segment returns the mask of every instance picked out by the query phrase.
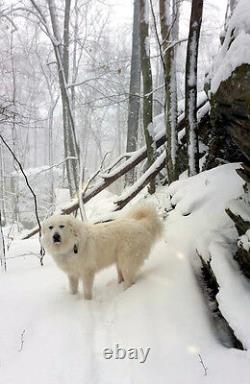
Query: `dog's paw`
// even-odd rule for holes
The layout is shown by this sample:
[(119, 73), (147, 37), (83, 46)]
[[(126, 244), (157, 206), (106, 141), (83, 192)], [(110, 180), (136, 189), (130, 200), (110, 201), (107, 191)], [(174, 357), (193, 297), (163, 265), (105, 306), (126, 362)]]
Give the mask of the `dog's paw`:
[(84, 299), (87, 300), (92, 300), (92, 294), (88, 293), (84, 293)]
[(70, 294), (73, 295), (77, 295), (78, 294), (78, 290), (70, 290)]

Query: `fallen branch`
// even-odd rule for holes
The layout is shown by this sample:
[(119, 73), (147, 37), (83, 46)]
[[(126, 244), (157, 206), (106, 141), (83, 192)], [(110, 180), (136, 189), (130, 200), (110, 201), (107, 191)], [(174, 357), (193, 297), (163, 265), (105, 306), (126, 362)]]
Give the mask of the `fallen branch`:
[(139, 193), (149, 182), (152, 178), (156, 178), (154, 177), (163, 169), (165, 165), (166, 155), (166, 151), (164, 151), (156, 160), (139, 179), (129, 188), (114, 202), (117, 206), (118, 207), (114, 210), (116, 211), (121, 209)]

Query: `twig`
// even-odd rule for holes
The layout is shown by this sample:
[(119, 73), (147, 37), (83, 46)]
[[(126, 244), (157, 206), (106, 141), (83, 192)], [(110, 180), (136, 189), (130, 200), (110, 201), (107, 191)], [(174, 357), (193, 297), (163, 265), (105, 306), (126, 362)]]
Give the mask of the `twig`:
[(123, 159), (127, 160), (129, 158), (133, 155), (133, 151), (132, 153), (125, 153), (121, 155), (121, 156), (108, 166), (109, 167), (104, 170), (105, 173), (109, 173), (115, 166), (119, 164), (119, 162), (123, 160)]
[(83, 162), (81, 156), (80, 159), (80, 167), (79, 171), (80, 175), (78, 194), (79, 208), (82, 222), (83, 221), (87, 221), (87, 217), (85, 208), (84, 203), (82, 198), (82, 194), (81, 190), (83, 183), (83, 175), (84, 177), (83, 171)]
[(163, 52), (163, 54), (166, 54), (167, 51), (175, 47), (175, 46), (184, 42), (186, 42), (189, 40), (186, 38), (185, 38), (172, 42), (170, 45), (169, 44)]
[(204, 370), (204, 376), (207, 376), (207, 371), (208, 369), (205, 365), (202, 358), (201, 354), (198, 354), (199, 360)]
[(6, 270), (7, 272), (6, 255), (5, 242), (3, 233), (2, 224), (2, 218), (1, 209), (0, 212), (0, 227), (2, 242), (1, 249), (2, 247), (3, 254), (1, 251), (1, 258), (0, 256), (1, 262), (1, 266), (3, 266), (5, 272)]
[(21, 352), (23, 350), (24, 340), (24, 335), (26, 331), (25, 329), (24, 329), (21, 334), (21, 338), (20, 345), (18, 351), (19, 352)]
[(90, 184), (101, 171), (102, 171), (104, 162), (107, 156), (110, 152), (107, 152), (104, 156), (101, 162), (100, 166), (94, 174), (90, 177), (83, 190), (80, 191), (80, 194), (79, 199), (81, 195), (81, 200), (82, 198), (85, 194), (88, 189)]
[(64, 160), (63, 160), (58, 163), (51, 165), (52, 166), (45, 168), (47, 169), (42, 169), (41, 171), (36, 174), (36, 176), (44, 172), (46, 172), (54, 168), (59, 167), (59, 166), (67, 161), (72, 160), (77, 160), (77, 157), (71, 156), (66, 157)]

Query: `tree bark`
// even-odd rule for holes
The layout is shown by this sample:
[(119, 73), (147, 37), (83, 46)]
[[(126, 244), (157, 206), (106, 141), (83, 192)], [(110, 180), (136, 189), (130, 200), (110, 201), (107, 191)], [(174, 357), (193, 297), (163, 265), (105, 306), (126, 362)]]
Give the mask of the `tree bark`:
[[(141, 58), (141, 66), (143, 82), (143, 123), (145, 140), (146, 142), (147, 152), (148, 168), (153, 164), (155, 155), (154, 154), (154, 143), (152, 135), (153, 121), (153, 98), (152, 75), (150, 59), (150, 53), (149, 30), (149, 13), (148, 0), (140, 0), (140, 36)], [(149, 185), (149, 193), (152, 194), (155, 192), (155, 180), (152, 178)]]
[(2, 213), (2, 225), (5, 225), (6, 223), (6, 204), (5, 185), (5, 165), (3, 153), (3, 146), (1, 141), (0, 146), (0, 189), (1, 187), (0, 194), (0, 210)]
[[(133, 26), (132, 49), (131, 65), (130, 80), (129, 101), (128, 108), (128, 120), (127, 141), (127, 145), (126, 149), (128, 153), (133, 152), (137, 149), (138, 134), (139, 120), (140, 98), (141, 70), (140, 47), (140, 4), (138, 0), (134, 0), (134, 11)], [(132, 185), (135, 181), (136, 177), (134, 168), (129, 172), (128, 172), (125, 178), (125, 185)]]
[(166, 154), (166, 165), (169, 183), (170, 183), (178, 178), (177, 164), (177, 158), (176, 160), (177, 152), (178, 138), (177, 129), (177, 112), (178, 114), (177, 97), (176, 70), (175, 53), (176, 48), (171, 46), (172, 43), (178, 39), (179, 3), (173, 0), (172, 4), (172, 11), (171, 8), (171, 0), (159, 0), (160, 18), (162, 41), (162, 53), (164, 72), (165, 93), (164, 112), (167, 139)]
[[(69, 75), (69, 34), (70, 12), (71, 0), (65, 0), (64, 16), (64, 20), (63, 41), (60, 35), (60, 30), (56, 14), (56, 9), (54, 0), (50, 0), (48, 3), (52, 28), (56, 42), (52, 41), (57, 62), (60, 88), (62, 104), (63, 118), (64, 144), (65, 158), (72, 158), (66, 162), (66, 166), (68, 183), (71, 197), (78, 190), (79, 174), (79, 150), (77, 145), (74, 121), (71, 106), (70, 98), (68, 93), (67, 86)], [(72, 159), (74, 157), (77, 159)]]
[(203, 0), (192, 0), (190, 23), (187, 49), (186, 64), (185, 87), (185, 115), (188, 122), (187, 126), (188, 142), (188, 170), (190, 177), (198, 173), (199, 173), (199, 146), (197, 128), (197, 116), (196, 112), (197, 100), (197, 73), (198, 53), (200, 32), (202, 20), (203, 6)]

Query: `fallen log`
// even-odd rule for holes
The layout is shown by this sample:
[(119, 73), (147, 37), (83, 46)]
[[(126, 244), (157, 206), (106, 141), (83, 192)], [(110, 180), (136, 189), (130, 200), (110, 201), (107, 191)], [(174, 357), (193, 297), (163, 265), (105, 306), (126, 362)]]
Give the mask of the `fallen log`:
[(164, 151), (147, 170), (143, 175), (114, 202), (117, 206), (114, 211), (117, 211), (121, 209), (130, 201), (149, 183), (150, 179), (154, 178), (164, 167), (165, 165), (166, 156), (166, 152)]

